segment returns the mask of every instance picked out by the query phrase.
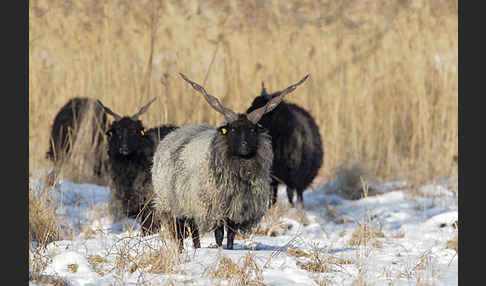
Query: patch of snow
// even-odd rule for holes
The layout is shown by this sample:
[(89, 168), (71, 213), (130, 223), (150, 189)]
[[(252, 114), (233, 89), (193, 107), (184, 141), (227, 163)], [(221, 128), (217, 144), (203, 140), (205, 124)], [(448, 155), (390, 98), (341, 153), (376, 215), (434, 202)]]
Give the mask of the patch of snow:
[[(67, 181), (62, 181), (53, 191), (58, 208), (57, 214), (66, 225), (84, 225), (96, 231), (88, 236), (77, 227), (72, 238), (49, 243), (45, 248), (45, 256), (51, 258), (42, 274), (59, 276), (66, 279), (72, 285), (157, 285), (171, 283), (175, 285), (197, 285), (232, 284), (210, 277), (216, 271), (219, 259), (225, 257), (242, 266), (245, 256), (252, 255), (265, 285), (318, 285), (318, 281), (326, 280), (332, 285), (350, 285), (360, 277), (369, 285), (415, 285), (418, 281), (435, 285), (458, 285), (458, 260), (455, 251), (447, 248), (446, 243), (458, 232), (453, 225), (458, 216), (457, 196), (441, 185), (431, 184), (418, 189), (423, 196), (411, 196), (404, 189), (408, 182), (386, 182), (381, 185), (385, 193), (353, 201), (344, 199), (335, 194), (328, 194), (326, 188), (304, 191), (306, 225), (296, 218), (298, 214), (295, 208), (289, 210), (279, 217), (279, 223), (292, 225), (289, 229), (277, 232), (277, 236), (252, 235), (247, 238), (235, 239), (234, 250), (216, 249), (213, 232), (201, 235), (201, 249), (194, 249), (190, 237), (184, 241), (184, 251), (178, 256), (182, 264), (174, 266), (173, 273), (156, 274), (141, 268), (130, 271), (130, 264), (120, 269), (118, 262), (121, 253), (139, 259), (155, 251), (162, 251), (174, 243), (157, 235), (141, 236), (139, 224), (134, 219), (114, 222), (106, 210), (109, 202), (109, 188), (88, 184), (77, 184)], [(384, 234), (375, 238), (376, 244), (358, 245), (349, 244), (353, 234), (363, 222)], [(317, 251), (319, 256), (330, 268), (329, 272), (315, 273), (304, 270), (300, 264), (312, 262), (312, 256), (296, 256), (287, 251), (296, 248), (309, 255)], [(88, 260), (93, 254), (105, 259), (100, 265), (103, 275), (98, 274)], [(284, 187), (279, 187), (278, 199), (282, 209), (287, 208), (288, 202)], [(30, 180), (32, 186), (41, 187), (38, 181)], [(248, 278), (257, 279), (254, 272)], [(41, 285), (34, 281), (30, 281), (30, 285)], [(348, 263), (339, 263), (335, 261), (348, 261)]]

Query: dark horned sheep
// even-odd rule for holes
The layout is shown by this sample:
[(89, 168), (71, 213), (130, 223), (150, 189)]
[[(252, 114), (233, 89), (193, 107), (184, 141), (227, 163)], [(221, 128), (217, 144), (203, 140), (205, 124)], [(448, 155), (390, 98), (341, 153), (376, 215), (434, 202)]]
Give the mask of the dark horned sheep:
[(98, 107), (95, 99), (76, 97), (71, 99), (59, 110), (54, 119), (51, 129), (49, 141), (49, 147), (45, 157), (54, 163), (56, 169), (64, 162), (70, 158), (75, 145), (78, 143), (78, 135), (82, 126), (85, 126), (91, 129), (91, 134), (84, 134), (79, 136), (88, 135), (92, 136), (83, 142), (90, 143), (94, 152), (83, 152), (88, 156), (93, 156), (93, 169), (92, 174), (98, 177), (103, 176), (106, 166), (106, 157), (104, 156), (104, 145), (103, 136), (107, 127), (107, 118), (102, 108)]
[[(272, 167), (272, 173), (274, 177), (272, 183), (273, 193), (272, 204), (276, 204), (277, 193), (279, 180), (286, 184), (288, 200), (293, 205), (294, 190), (296, 191), (299, 205), (303, 208), (303, 192), (312, 182), (316, 176), (323, 162), (323, 158), (324, 154), (319, 129), (313, 118), (307, 111), (295, 104), (289, 103), (284, 101), (277, 106), (274, 110), (265, 114), (260, 120), (260, 124), (268, 130), (272, 138), (272, 144), (274, 155)], [(261, 95), (255, 98), (251, 106), (248, 108), (247, 113), (251, 112), (263, 106), (274, 98), (280, 95), (282, 91), (268, 94), (265, 89), (263, 81)]]
[(214, 230), (217, 247), (222, 247), (225, 225), (227, 232), (227, 249), (233, 249), (234, 236), (236, 231), (248, 232), (257, 225), (268, 208), (271, 197), (270, 172), (273, 155), (270, 136), (258, 123), (263, 114), (272, 110), (281, 102), (283, 96), (291, 92), (308, 78), (308, 75), (297, 83), (291, 86), (260, 108), (248, 113), (238, 114), (223, 106), (217, 98), (207, 93), (204, 88), (181, 74), (182, 78), (203, 95), (210, 106), (223, 115), (225, 120), (219, 127), (201, 126), (183, 126), (167, 135), (159, 144), (155, 153), (152, 171), (152, 179), (155, 193), (154, 204), (157, 216), (168, 224), (169, 228), (179, 244), (179, 248), (183, 249), (183, 240), (188, 234), (185, 224), (189, 226), (195, 249), (200, 247), (199, 234)]
[(103, 108), (105, 112), (113, 116), (115, 120), (111, 124), (106, 132), (108, 139), (109, 171), (112, 183), (110, 202), (110, 210), (116, 219), (125, 216), (133, 218), (138, 218), (141, 223), (143, 233), (146, 234), (152, 233), (160, 222), (153, 218), (153, 211), (149, 202), (152, 198), (153, 194), (153, 190), (151, 172), (153, 155), (158, 142), (177, 127), (169, 125), (165, 125), (150, 129), (147, 132), (138, 117), (147, 111), (148, 107), (154, 102), (155, 98), (141, 108), (139, 112), (132, 116), (121, 116), (115, 113), (98, 101), (99, 105)]

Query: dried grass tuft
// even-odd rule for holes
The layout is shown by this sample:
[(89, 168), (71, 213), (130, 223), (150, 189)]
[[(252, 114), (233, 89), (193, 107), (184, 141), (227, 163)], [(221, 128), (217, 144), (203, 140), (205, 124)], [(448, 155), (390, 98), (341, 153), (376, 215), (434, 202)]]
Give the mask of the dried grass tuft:
[(260, 266), (258, 266), (253, 253), (249, 252), (246, 256), (240, 258), (238, 262), (234, 262), (231, 258), (220, 255), (215, 265), (211, 265), (205, 270), (209, 272), (209, 277), (220, 279), (227, 282), (231, 285), (252, 286), (264, 286), (263, 279), (262, 270)]
[(60, 223), (56, 216), (56, 206), (52, 198), (50, 189), (45, 189), (40, 191), (29, 189), (29, 243), (36, 242), (44, 245), (60, 239), (63, 234)]

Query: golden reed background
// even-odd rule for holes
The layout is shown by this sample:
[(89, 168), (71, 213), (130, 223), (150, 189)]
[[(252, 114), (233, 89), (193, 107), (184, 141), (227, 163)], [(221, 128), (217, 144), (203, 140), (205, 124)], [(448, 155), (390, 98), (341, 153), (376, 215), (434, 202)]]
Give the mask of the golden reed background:
[(217, 124), (223, 117), (210, 108), (203, 98), (178, 76), (179, 71), (205, 86), (208, 92), (220, 98), (224, 104), (238, 112), (244, 112), (259, 91), (263, 80), (269, 92), (282, 89), (311, 73), (310, 79), (287, 98), (309, 110), (319, 124), (325, 151), (324, 165), (320, 173), (322, 178), (329, 178), (337, 167), (346, 162), (360, 162), (381, 178), (428, 179), (457, 172), (457, 166), (453, 159), (458, 153), (458, 0), (380, 0), (376, 1), (316, 0), (265, 1), (221, 0), (160, 1), (100, 0), (75, 1), (29, 1), (29, 168), (30, 174), (47, 163), (44, 157), (47, 150), (50, 126), (59, 108), (72, 97), (83, 96), (99, 99), (117, 113), (131, 115), (154, 96), (159, 98), (142, 118), (147, 128), (163, 123), (184, 124)]

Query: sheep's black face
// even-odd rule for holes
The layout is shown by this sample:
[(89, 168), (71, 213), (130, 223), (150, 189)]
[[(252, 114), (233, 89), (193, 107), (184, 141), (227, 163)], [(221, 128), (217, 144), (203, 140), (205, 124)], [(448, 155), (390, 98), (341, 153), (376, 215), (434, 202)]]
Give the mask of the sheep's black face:
[(141, 143), (140, 144), (141, 138), (145, 137), (145, 132), (142, 123), (138, 120), (134, 120), (129, 117), (123, 117), (122, 119), (113, 122), (106, 134), (107, 134), (108, 138), (109, 150), (110, 155), (119, 156), (128, 156), (137, 151), (140, 147)]
[(226, 138), (228, 146), (229, 151), (231, 155), (240, 157), (246, 159), (252, 158), (256, 153), (258, 146), (258, 139), (259, 133), (264, 132), (264, 130), (259, 124), (254, 124), (247, 119), (245, 115), (240, 115), (238, 120), (232, 122), (218, 128), (219, 133)]

